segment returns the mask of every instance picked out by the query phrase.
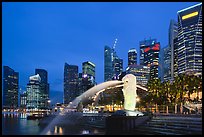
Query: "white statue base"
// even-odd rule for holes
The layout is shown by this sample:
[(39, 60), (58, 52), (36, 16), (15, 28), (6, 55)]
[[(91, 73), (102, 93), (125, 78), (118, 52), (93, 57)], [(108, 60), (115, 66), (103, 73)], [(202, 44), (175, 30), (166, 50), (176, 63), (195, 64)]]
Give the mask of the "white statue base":
[(135, 111), (127, 110), (123, 110), (126, 112), (126, 116), (143, 116), (145, 115), (141, 112), (136, 110)]

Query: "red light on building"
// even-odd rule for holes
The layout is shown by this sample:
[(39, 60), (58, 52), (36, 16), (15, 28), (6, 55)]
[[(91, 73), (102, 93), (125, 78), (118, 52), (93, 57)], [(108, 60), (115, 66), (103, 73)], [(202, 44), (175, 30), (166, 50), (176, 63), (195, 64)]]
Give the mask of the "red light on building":
[(146, 48), (145, 47), (144, 52), (146, 52), (150, 50), (150, 47)]
[(154, 44), (156, 45), (152, 47), (152, 50), (159, 50), (159, 46), (161, 45), (157, 44)]

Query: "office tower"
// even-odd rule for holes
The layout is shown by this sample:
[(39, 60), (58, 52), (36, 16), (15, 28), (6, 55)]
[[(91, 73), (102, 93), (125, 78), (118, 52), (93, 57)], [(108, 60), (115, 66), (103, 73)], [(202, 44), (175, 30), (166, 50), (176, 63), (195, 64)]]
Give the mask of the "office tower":
[[(87, 85), (88, 79), (85, 79), (82, 74), (83, 73), (79, 73), (78, 80), (78, 92), (76, 93), (77, 95), (75, 96), (78, 96), (85, 92), (86, 86), (84, 85)], [(87, 81), (87, 82), (86, 83), (86, 81)]]
[(26, 102), (27, 98), (27, 93), (25, 92), (21, 94), (20, 95), (20, 106), (22, 109), (26, 109), (26, 106), (27, 102), (26, 104), (27, 100)]
[(104, 81), (108, 81), (112, 79), (113, 74), (112, 59), (112, 49), (110, 47), (106, 46), (104, 48)]
[(170, 70), (171, 80), (175, 79), (174, 78), (174, 39), (177, 37), (178, 33), (178, 25), (176, 21), (175, 20), (171, 20), (170, 22), (168, 36), (169, 43), (168, 44), (170, 48), (169, 50), (170, 52)]
[(138, 84), (144, 86), (146, 86), (148, 81), (150, 77), (150, 67), (146, 66), (133, 64), (134, 65), (129, 65), (126, 69), (126, 74), (132, 74), (136, 76), (137, 85)]
[(128, 66), (133, 64), (137, 64), (137, 52), (135, 48), (131, 48), (128, 52)]
[(113, 75), (114, 79), (117, 79), (119, 74), (121, 74), (123, 71), (123, 60), (117, 57), (115, 59), (114, 57), (113, 63), (113, 67), (114, 71), (113, 69), (114, 74)]
[(13, 108), (17, 108), (18, 106), (18, 97), (19, 81), (19, 73), (14, 71), (14, 70), (7, 66), (3, 66), (3, 106), (6, 107)]
[(149, 40), (145, 40), (140, 42), (140, 65), (142, 65), (150, 67), (150, 79), (157, 78), (158, 78), (158, 74), (159, 60), (160, 43), (159, 42), (158, 43), (156, 39), (152, 39), (150, 38)]
[(40, 81), (41, 87), (41, 93), (42, 101), (41, 103), (43, 104), (41, 104), (45, 109), (48, 108), (49, 102), (48, 104), (49, 96), (49, 89), (48, 78), (48, 74), (46, 70), (42, 69), (35, 69), (35, 75), (39, 74), (39, 75), (41, 79), (41, 83)]
[(174, 78), (178, 76), (178, 38), (177, 36), (174, 40), (174, 75), (173, 73), (174, 77)]
[(78, 66), (74, 65), (70, 65), (66, 63), (65, 62), (64, 69), (64, 104), (68, 104), (76, 98), (78, 90)]
[(117, 40), (116, 38), (113, 46), (111, 49), (109, 46), (105, 46), (104, 49), (104, 81), (112, 80), (113, 79), (117, 79), (118, 75), (122, 73), (123, 69), (123, 60), (117, 56), (117, 54), (115, 50), (117, 41)]
[(41, 83), (41, 79), (38, 73), (37, 75), (31, 76), (29, 78), (29, 83), (27, 85), (27, 95), (26, 108), (30, 111), (35, 111), (42, 108), (44, 106), (41, 106), (42, 101), (43, 101), (41, 97), (41, 86), (40, 81)]
[(86, 91), (95, 85), (95, 64), (91, 63), (93, 62), (88, 61), (87, 62), (83, 62), (82, 65), (82, 90), (83, 88), (82, 92), (85, 92)]
[(88, 78), (88, 80), (92, 83), (90, 84), (95, 85), (95, 64), (91, 63), (93, 62), (88, 61), (87, 62), (83, 62), (82, 65), (82, 74), (85, 75), (86, 74)]
[(171, 80), (171, 48), (168, 44), (167, 46), (163, 48), (164, 57), (163, 58), (163, 69), (164, 79), (163, 77), (164, 81), (168, 81)]
[(177, 12), (178, 18), (178, 49), (177, 47), (178, 55), (178, 75), (184, 73), (188, 72), (190, 71), (195, 73), (198, 75), (202, 76), (202, 3), (200, 3), (195, 5), (181, 10)]
[(154, 44), (156, 41), (156, 39), (151, 39), (151, 38), (148, 40), (144, 39), (146, 40), (142, 41), (139, 42), (140, 46), (140, 65), (144, 65), (144, 49), (148, 48), (149, 46)]
[(163, 83), (164, 79), (164, 48), (161, 48), (161, 49), (159, 53), (159, 63), (158, 72), (158, 76)]

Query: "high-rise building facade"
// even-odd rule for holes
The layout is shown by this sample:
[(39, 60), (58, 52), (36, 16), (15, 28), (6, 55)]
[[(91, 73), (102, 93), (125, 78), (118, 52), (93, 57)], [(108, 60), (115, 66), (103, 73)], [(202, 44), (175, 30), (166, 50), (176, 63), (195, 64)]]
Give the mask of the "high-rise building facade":
[(146, 66), (133, 64), (134, 65), (129, 65), (126, 69), (126, 74), (132, 74), (136, 76), (137, 85), (138, 84), (144, 86), (146, 86), (148, 81), (150, 77), (150, 67)]
[(82, 93), (86, 91), (92, 87), (96, 84), (95, 79), (95, 64), (91, 63), (93, 62), (88, 61), (87, 62), (83, 62), (82, 65), (82, 73), (80, 77), (82, 83), (80, 84), (82, 84), (80, 88), (82, 88), (82, 92), (81, 90)]
[(175, 59), (174, 54), (174, 39), (177, 37), (178, 33), (178, 23), (174, 20), (170, 20), (170, 22), (168, 36), (169, 43), (168, 44), (170, 48), (169, 51), (170, 49), (170, 70), (171, 80), (175, 79), (174, 78), (174, 57)]
[(163, 83), (164, 79), (164, 48), (161, 48), (159, 54), (159, 63), (158, 72), (158, 76)]
[(29, 84), (28, 82), (27, 87), (26, 108), (30, 111), (35, 111), (39, 109), (41, 109), (45, 106), (41, 106), (43, 105), (41, 104), (43, 100), (41, 97), (42, 96), (41, 93), (41, 79), (38, 73), (37, 75), (31, 76), (29, 78)]
[(128, 66), (133, 64), (137, 64), (137, 52), (135, 48), (131, 48), (128, 52)]
[(39, 75), (41, 79), (41, 83), (40, 81), (41, 87), (41, 94), (42, 102), (41, 102), (43, 107), (46, 109), (47, 107), (48, 109), (49, 102), (48, 104), (49, 96), (49, 89), (48, 78), (48, 74), (46, 70), (42, 69), (35, 69), (35, 75), (39, 74)]
[(20, 95), (20, 107), (24, 109), (26, 109), (27, 102), (26, 104), (27, 100), (27, 93), (26, 92), (21, 94)]
[(178, 55), (178, 74), (179, 74), (191, 71), (197, 74), (202, 76), (202, 3), (199, 3), (199, 4), (183, 9), (177, 12), (178, 18), (178, 49), (177, 47)]
[(154, 44), (156, 41), (156, 39), (151, 39), (151, 38), (147, 40), (146, 39), (142, 41), (139, 42), (140, 46), (140, 65), (145, 65), (144, 60), (144, 52), (145, 54), (144, 49), (145, 49), (149, 47), (149, 46)]
[(83, 75), (87, 75), (88, 79), (91, 83), (93, 85), (95, 85), (95, 64), (91, 63), (93, 62), (88, 61), (87, 62), (83, 62), (82, 65), (82, 73)]
[(158, 78), (158, 74), (159, 60), (160, 43), (159, 42), (158, 43), (156, 39), (152, 39), (150, 38), (149, 40), (145, 40), (140, 42), (140, 65), (142, 65), (150, 67), (150, 79), (157, 78)]
[(108, 81), (112, 79), (113, 73), (112, 58), (112, 48), (108, 47), (110, 46), (105, 46), (104, 49), (104, 81)]
[(163, 75), (164, 73), (163, 77), (164, 81), (168, 81), (171, 80), (171, 49), (169, 45), (167, 45), (167, 46), (163, 48), (164, 55), (163, 60)]
[(18, 97), (19, 81), (19, 73), (14, 71), (14, 70), (7, 66), (3, 66), (3, 106), (5, 107), (14, 108), (18, 107)]
[(113, 77), (117, 78), (119, 74), (121, 74), (123, 71), (123, 59), (121, 59), (117, 57), (115, 59), (114, 57), (113, 64), (113, 70), (114, 74), (113, 72)]
[(74, 65), (70, 65), (66, 63), (65, 62), (64, 69), (64, 104), (68, 104), (76, 98), (78, 90), (78, 66)]
[(174, 60), (173, 58), (174, 62), (174, 75), (173, 73), (175, 79), (178, 75), (178, 38), (177, 36), (174, 40)]

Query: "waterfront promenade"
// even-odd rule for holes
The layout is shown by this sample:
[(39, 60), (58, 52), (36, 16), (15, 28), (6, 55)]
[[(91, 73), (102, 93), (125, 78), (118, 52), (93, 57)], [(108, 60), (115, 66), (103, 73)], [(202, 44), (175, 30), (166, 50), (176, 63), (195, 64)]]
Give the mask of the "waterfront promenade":
[[(2, 114), (2, 119), (3, 135), (44, 135), (48, 134), (53, 135), (80, 135), (84, 134), (95, 135), (106, 135), (106, 125), (105, 121), (106, 117), (110, 116), (110, 114), (103, 113), (93, 114), (84, 114), (80, 112), (70, 112), (62, 114), (58, 114), (56, 113), (48, 116), (41, 119), (35, 120), (27, 120), (24, 113), (7, 113)], [(123, 133), (121, 134), (140, 135), (195, 135), (193, 134), (202, 135), (202, 115), (194, 114), (154, 114), (152, 118), (148, 121), (142, 124), (136, 128), (132, 130), (127, 133)], [(11, 122), (15, 124), (10, 125)]]

